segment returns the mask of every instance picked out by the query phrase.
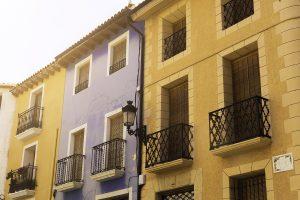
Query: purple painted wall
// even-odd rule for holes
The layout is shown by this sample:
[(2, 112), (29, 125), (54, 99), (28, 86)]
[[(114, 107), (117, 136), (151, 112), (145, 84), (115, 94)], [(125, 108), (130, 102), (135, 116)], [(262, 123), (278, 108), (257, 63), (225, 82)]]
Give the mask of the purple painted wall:
[[(125, 175), (121, 178), (100, 183), (91, 179), (90, 177), (92, 150), (93, 146), (103, 143), (104, 131), (104, 118), (105, 114), (115, 110), (124, 106), (127, 100), (134, 100), (134, 96), (137, 88), (136, 83), (138, 68), (139, 35), (133, 30), (129, 28), (129, 58), (127, 66), (111, 75), (107, 77), (108, 43), (128, 30), (125, 30), (96, 48), (92, 53), (92, 66), (90, 87), (73, 96), (73, 86), (75, 67), (74, 67), (77, 62), (67, 67), (64, 101), (62, 125), (59, 148), (59, 159), (67, 157), (67, 153), (69, 136), (69, 132), (73, 129), (87, 123), (87, 129), (85, 153), (86, 157), (84, 163), (84, 184), (82, 189), (68, 192), (57, 192), (56, 199), (72, 200), (87, 199), (95, 199), (95, 195), (101, 194), (127, 188), (132, 187), (133, 191), (133, 199), (136, 199), (137, 184), (136, 163), (134, 159), (136, 145), (135, 144), (135, 137), (127, 135), (125, 167)], [(143, 26), (139, 24), (141, 30)], [(90, 55), (86, 55), (83, 59)]]

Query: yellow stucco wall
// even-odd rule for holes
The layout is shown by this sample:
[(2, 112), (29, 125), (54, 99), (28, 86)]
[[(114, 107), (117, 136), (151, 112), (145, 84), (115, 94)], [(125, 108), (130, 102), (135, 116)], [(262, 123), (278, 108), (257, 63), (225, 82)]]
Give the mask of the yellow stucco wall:
[[(45, 79), (37, 85), (34, 86), (23, 93), (16, 97), (16, 109), (13, 126), (10, 138), (10, 147), (8, 157), (8, 171), (18, 169), (21, 165), (24, 145), (25, 146), (34, 142), (38, 142), (36, 163), (37, 169), (37, 185), (34, 198), (37, 200), (43, 200), (50, 199), (50, 195), (52, 195), (52, 180), (55, 176), (53, 178), (53, 168), (55, 165), (56, 148), (55, 144), (60, 130), (61, 124), (62, 111), (64, 92), (65, 73), (65, 69), (62, 69)], [(42, 122), (42, 132), (38, 135), (23, 142), (16, 138), (16, 133), (18, 121), (18, 113), (21, 113), (28, 109), (31, 90), (43, 84), (44, 86), (44, 91), (43, 104), (44, 110)], [(5, 194), (7, 198), (8, 188), (10, 180), (6, 181)]]
[[(147, 182), (142, 191), (142, 199), (149, 200), (155, 200), (155, 193), (193, 184), (195, 188), (195, 199), (213, 200), (220, 199), (228, 199), (228, 175), (234, 175), (259, 169), (265, 169), (266, 174), (268, 199), (300, 200), (300, 118), (300, 26), (300, 8), (299, 1), (287, 0), (254, 0), (255, 8), (255, 14), (249, 18), (226, 30), (221, 30), (219, 17), (221, 0), (175, 0), (148, 16), (145, 22), (145, 35), (146, 39), (145, 56), (145, 109), (144, 116), (149, 134), (161, 129), (164, 118), (162, 111), (161, 87), (183, 76), (188, 76), (189, 86), (189, 123), (194, 126), (194, 159), (193, 166), (165, 172), (156, 175), (144, 171), (147, 177)], [(249, 151), (225, 158), (218, 157), (212, 154), (209, 149), (209, 124), (208, 113), (222, 107), (222, 87), (218, 86), (220, 82), (220, 63), (222, 56), (241, 48), (255, 41), (258, 46), (262, 86), (262, 95), (270, 100), (272, 144), (260, 149)], [(191, 27), (190, 32), (187, 36), (188, 45), (186, 51), (164, 62), (161, 61), (161, 20), (182, 5), (186, 4), (187, 31)], [(295, 170), (274, 174), (272, 170), (272, 156), (283, 154), (293, 152)], [(153, 0), (154, 4), (167, 1), (161, 0)], [(145, 163), (145, 147), (144, 149), (143, 163)]]

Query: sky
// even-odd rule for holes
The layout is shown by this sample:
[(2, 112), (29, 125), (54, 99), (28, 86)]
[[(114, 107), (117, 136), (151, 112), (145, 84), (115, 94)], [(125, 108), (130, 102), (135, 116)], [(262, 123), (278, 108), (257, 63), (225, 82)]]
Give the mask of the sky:
[[(113, 15), (127, 5), (129, 0), (111, 0), (107, 1), (103, 0), (0, 0), (0, 68), (0, 83), (18, 83), (24, 80), (37, 71), (53, 61), (56, 56), (95, 28)], [(131, 2), (137, 5), (143, 0), (132, 0)]]

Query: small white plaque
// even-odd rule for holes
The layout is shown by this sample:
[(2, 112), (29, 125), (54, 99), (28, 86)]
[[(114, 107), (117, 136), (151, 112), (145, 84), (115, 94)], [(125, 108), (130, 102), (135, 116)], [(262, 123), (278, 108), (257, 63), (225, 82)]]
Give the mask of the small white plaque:
[(294, 169), (293, 158), (292, 153), (289, 153), (287, 154), (275, 156), (273, 158), (273, 169), (274, 173), (282, 172), (292, 170)]

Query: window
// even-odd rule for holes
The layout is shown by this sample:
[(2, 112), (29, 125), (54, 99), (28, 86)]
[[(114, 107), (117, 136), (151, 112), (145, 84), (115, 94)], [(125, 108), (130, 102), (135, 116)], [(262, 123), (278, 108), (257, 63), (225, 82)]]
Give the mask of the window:
[(176, 55), (185, 50), (186, 50), (186, 22), (185, 11), (185, 7), (183, 7), (183, 8), (176, 11), (175, 12), (172, 16), (166, 16), (166, 17), (163, 21), (163, 61), (168, 59)]
[(265, 174), (263, 173), (254, 174), (252, 172), (251, 174), (239, 175), (240, 176), (230, 178), (230, 196), (231, 200), (267, 200), (266, 187), (266, 183)]
[(84, 90), (89, 87), (91, 72), (90, 74), (91, 68), (91, 56), (88, 57), (77, 64), (75, 66), (75, 75), (74, 90), (74, 94), (76, 94)]
[(75, 154), (79, 154), (83, 155), (84, 151), (84, 129), (82, 129), (73, 133), (72, 134), (70, 143), (71, 147), (70, 145), (70, 150), (69, 154), (71, 155)]
[(37, 147), (37, 143), (35, 143), (30, 145), (29, 145), (25, 147), (23, 151), (23, 155), (22, 166), (34, 166), (36, 163), (36, 155)]
[(222, 6), (223, 16), (223, 29), (225, 29), (241, 21), (254, 14), (254, 5), (253, 0), (228, 0), (230, 1), (226, 0), (228, 1), (224, 1)]
[(186, 188), (182, 188), (169, 191), (160, 193), (158, 196), (158, 199), (161, 200), (194, 200), (194, 188), (192, 187), (188, 187)]
[(109, 55), (108, 62), (108, 75), (110, 75), (116, 72), (125, 67), (128, 63), (128, 58), (129, 32), (127, 32), (125, 33), (109, 43), (108, 48), (108, 57)]

